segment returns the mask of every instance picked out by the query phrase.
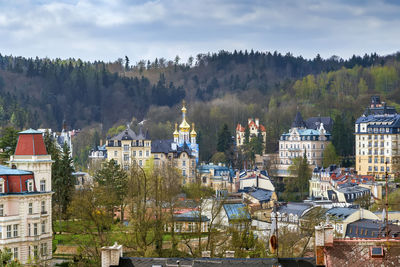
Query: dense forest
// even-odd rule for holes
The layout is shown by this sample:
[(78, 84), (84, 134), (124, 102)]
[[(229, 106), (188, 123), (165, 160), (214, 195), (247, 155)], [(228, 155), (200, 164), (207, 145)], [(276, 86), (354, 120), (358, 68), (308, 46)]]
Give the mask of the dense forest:
[[(222, 51), (214, 54), (200, 54), (182, 64), (178, 55), (174, 60), (158, 59), (131, 64), (127, 56), (114, 62), (84, 62), (78, 59), (36, 59), (0, 55), (0, 126), (11, 125), (19, 129), (30, 127), (60, 130), (62, 121), (66, 120), (71, 128), (89, 129), (96, 128), (92, 136), (105, 138), (109, 128), (130, 122), (134, 124), (145, 119), (145, 127), (149, 128), (152, 139), (171, 138), (174, 123), (180, 120), (180, 104), (184, 98), (188, 103), (188, 120), (195, 123), (199, 136), (201, 160), (209, 160), (217, 150), (217, 134), (226, 122), (232, 134), (237, 123), (244, 123), (248, 117), (258, 117), (267, 129), (267, 152), (275, 152), (279, 135), (289, 127), (296, 110), (300, 110), (305, 118), (312, 116), (331, 116), (336, 122), (334, 132), (336, 150), (343, 156), (352, 154), (353, 139), (352, 132), (354, 120), (363, 112), (371, 95), (376, 94), (399, 110), (400, 96), (400, 53), (384, 56), (375, 55), (355, 56), (347, 60), (334, 56), (326, 60), (317, 55), (313, 60), (278, 53), (238, 51), (230, 52)], [(76, 149), (75, 153), (86, 153), (93, 141), (89, 139), (80, 149)]]

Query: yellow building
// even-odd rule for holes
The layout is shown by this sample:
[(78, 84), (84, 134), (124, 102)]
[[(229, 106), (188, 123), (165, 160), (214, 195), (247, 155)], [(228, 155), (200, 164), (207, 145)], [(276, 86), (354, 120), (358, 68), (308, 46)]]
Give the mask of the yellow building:
[(151, 141), (149, 137), (147, 132), (143, 133), (141, 128), (138, 135), (132, 129), (128, 128), (115, 136), (107, 140), (106, 144), (107, 156), (107, 160), (114, 160), (126, 170), (128, 170), (130, 165), (134, 164), (138, 164), (138, 166), (143, 167), (151, 156)]
[(394, 178), (392, 164), (394, 159), (399, 156), (400, 140), (400, 116), (393, 107), (388, 107), (385, 103), (381, 103), (379, 97), (373, 95), (371, 102), (371, 104), (360, 118), (358, 118), (355, 124), (355, 141), (356, 169), (359, 175), (373, 175), (378, 179), (384, 179), (387, 170), (389, 178)]

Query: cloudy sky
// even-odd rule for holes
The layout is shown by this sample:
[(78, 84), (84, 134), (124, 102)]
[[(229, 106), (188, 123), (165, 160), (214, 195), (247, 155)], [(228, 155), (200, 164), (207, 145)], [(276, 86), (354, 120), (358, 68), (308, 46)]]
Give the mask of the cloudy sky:
[(329, 1), (303, 0), (256, 0), (252, 1), (238, 0), (92, 0), (65, 0), (61, 1), (35, 0), (0, 0), (0, 53), (10, 55), (33, 57), (67, 58), (72, 57), (87, 60), (98, 60), (113, 61), (120, 57), (128, 56), (133, 63), (141, 59), (153, 59), (157, 57), (172, 59), (177, 55), (184, 59), (199, 53), (216, 52), (220, 50), (249, 49), (268, 51), (289, 52), (312, 59), (318, 53), (325, 58), (335, 55), (346, 58), (354, 54), (362, 55), (366, 53), (390, 54), (400, 50), (400, 0), (372, 0), (368, 1), (356, 0)]

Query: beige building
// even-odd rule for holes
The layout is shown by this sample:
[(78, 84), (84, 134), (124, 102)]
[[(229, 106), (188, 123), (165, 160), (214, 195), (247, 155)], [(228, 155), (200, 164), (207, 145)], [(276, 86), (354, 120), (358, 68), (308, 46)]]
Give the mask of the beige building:
[(43, 139), (42, 132), (30, 129), (19, 133), (19, 137), (15, 153), (10, 159), (9, 163), (11, 168), (0, 166), (0, 249), (8, 248), (12, 253), (14, 258), (25, 264), (29, 262), (36, 263), (43, 267), (52, 257), (52, 203), (51, 167), (52, 163), (51, 156), (47, 154)]
[(385, 103), (381, 103), (379, 97), (375, 96), (372, 99), (371, 104), (360, 118), (358, 118), (355, 124), (355, 141), (356, 169), (358, 174), (367, 175), (373, 175), (378, 179), (384, 179), (386, 171), (388, 172), (388, 177), (393, 180), (394, 176), (394, 171), (392, 167), (393, 160), (397, 159), (400, 155), (399, 151), (400, 147), (400, 116), (393, 107), (388, 107)]
[(141, 127), (138, 135), (131, 129), (128, 127), (124, 131), (111, 138), (106, 140), (107, 160), (113, 160), (123, 167), (127, 171), (132, 164), (136, 164), (141, 167), (144, 167), (146, 163), (151, 157), (151, 141), (149, 137), (147, 132), (145, 133), (142, 132), (142, 128)]
[[(257, 118), (253, 119), (249, 117), (247, 126), (249, 129), (249, 139), (253, 138), (258, 137), (259, 133), (262, 137), (263, 143), (265, 146), (266, 140), (266, 128), (262, 125), (259, 123), (259, 119)], [(238, 147), (242, 146), (244, 144), (245, 138), (245, 133), (246, 129), (240, 124), (238, 124), (236, 128), (236, 143)]]
[(154, 164), (159, 165), (168, 164), (180, 170), (183, 177), (182, 183), (194, 182), (196, 175), (196, 166), (198, 161), (199, 149), (196, 139), (197, 135), (194, 123), (192, 123), (192, 128), (186, 120), (186, 116), (187, 110), (183, 102), (182, 113), (182, 121), (179, 126), (179, 131), (178, 128), (178, 123), (175, 124), (175, 129), (173, 133), (173, 139), (165, 140), (156, 140), (151, 143), (151, 153), (154, 159)]
[(332, 127), (333, 123), (332, 119), (328, 117), (316, 117), (310, 118), (306, 121), (303, 121), (301, 114), (297, 112), (296, 116), (288, 133), (285, 133), (281, 135), (279, 143), (279, 155), (277, 175), (281, 177), (289, 176), (288, 168), (293, 162), (293, 158), (302, 157), (306, 153), (309, 164), (313, 167), (322, 165), (323, 153), (326, 147), (331, 141), (331, 136), (330, 131)]

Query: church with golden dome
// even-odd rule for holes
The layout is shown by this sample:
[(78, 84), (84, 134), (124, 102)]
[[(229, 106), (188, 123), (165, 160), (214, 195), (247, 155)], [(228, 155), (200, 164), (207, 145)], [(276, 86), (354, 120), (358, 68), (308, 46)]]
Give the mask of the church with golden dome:
[(173, 139), (167, 140), (154, 140), (151, 144), (151, 151), (155, 164), (171, 164), (182, 172), (183, 180), (183, 184), (190, 182), (194, 182), (195, 176), (195, 172), (199, 156), (199, 147), (196, 140), (197, 136), (194, 122), (191, 127), (186, 119), (187, 111), (185, 103), (183, 101), (182, 110), (182, 119), (181, 124), (175, 123), (175, 128), (173, 134)]

